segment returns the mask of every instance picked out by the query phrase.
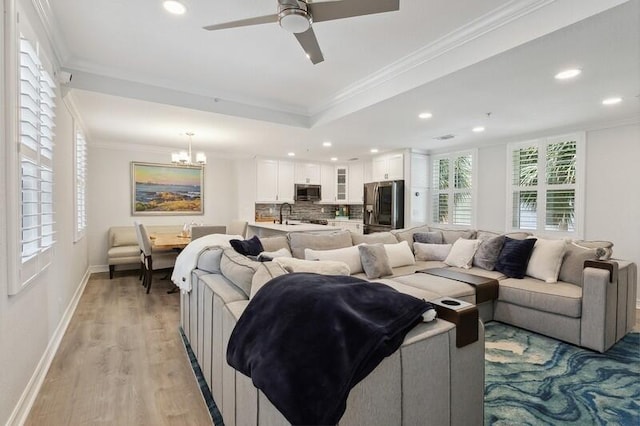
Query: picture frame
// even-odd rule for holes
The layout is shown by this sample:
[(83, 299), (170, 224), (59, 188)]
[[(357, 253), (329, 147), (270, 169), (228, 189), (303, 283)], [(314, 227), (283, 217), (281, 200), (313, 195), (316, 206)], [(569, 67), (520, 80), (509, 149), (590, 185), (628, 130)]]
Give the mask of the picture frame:
[(204, 169), (200, 166), (190, 166), (137, 162), (131, 162), (131, 215), (136, 216), (182, 215), (204, 215), (203, 197), (204, 191)]

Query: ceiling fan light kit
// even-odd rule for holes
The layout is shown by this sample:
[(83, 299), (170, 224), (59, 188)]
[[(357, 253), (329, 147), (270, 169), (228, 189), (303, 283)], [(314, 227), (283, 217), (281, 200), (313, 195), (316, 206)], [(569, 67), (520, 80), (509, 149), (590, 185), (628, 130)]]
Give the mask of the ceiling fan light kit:
[(278, 22), (281, 27), (294, 35), (310, 60), (314, 65), (325, 60), (312, 27), (312, 22), (319, 22), (399, 10), (399, 0), (342, 0), (315, 2), (308, 0), (277, 0), (278, 4), (278, 14), (251, 18), (230, 22), (205, 26), (204, 29), (209, 31)]

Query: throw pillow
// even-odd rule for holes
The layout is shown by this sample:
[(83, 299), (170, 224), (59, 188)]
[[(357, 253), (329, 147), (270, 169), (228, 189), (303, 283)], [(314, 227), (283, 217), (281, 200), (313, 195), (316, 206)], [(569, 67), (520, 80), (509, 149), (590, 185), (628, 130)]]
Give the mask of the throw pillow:
[(306, 272), (327, 275), (350, 275), (349, 267), (345, 262), (337, 261), (318, 261), (281, 257), (273, 260), (275, 262), (281, 265), (288, 272)]
[(352, 274), (363, 272), (358, 246), (351, 246), (349, 247), (330, 250), (316, 250), (308, 248), (304, 250), (304, 256), (305, 260), (315, 260), (340, 261), (347, 264)]
[[(443, 236), (441, 231), (431, 231), (429, 232), (424, 232), (414, 233), (413, 238), (414, 242), (430, 244), (443, 244)], [(415, 250), (415, 245), (414, 248)]]
[(450, 244), (429, 244), (417, 242), (413, 244), (415, 256), (415, 259), (421, 261), (444, 261), (448, 255), (451, 249), (452, 245)]
[(430, 227), (430, 231), (438, 231), (442, 232), (443, 238), (443, 242), (446, 244), (452, 244), (460, 238), (467, 239), (475, 239), (476, 235), (476, 230), (468, 230), (450, 229), (434, 227)]
[(383, 244), (379, 243), (375, 244), (364, 244), (358, 246), (362, 266), (367, 278), (372, 279), (384, 276), (392, 275), (393, 273), (392, 269), (389, 263), (389, 259), (387, 253)]
[(406, 240), (395, 244), (384, 244), (385, 249), (387, 253), (391, 267), (394, 268), (402, 266), (411, 265), (415, 264), (415, 259), (409, 243)]
[(375, 232), (370, 234), (366, 234), (362, 235), (351, 232), (352, 237), (353, 245), (358, 245), (363, 243), (368, 244), (374, 244), (378, 243), (387, 244), (394, 244), (398, 242), (394, 234), (390, 232)]
[(305, 249), (308, 248), (316, 250), (328, 250), (349, 247), (353, 246), (351, 232), (347, 230), (332, 232), (324, 232), (321, 234), (314, 234), (302, 232), (292, 232), (288, 234), (290, 249), (294, 258), (305, 259)]
[(444, 261), (447, 265), (467, 269), (471, 267), (474, 255), (481, 241), (474, 239), (472, 240), (463, 238), (459, 238), (453, 245), (449, 253)]
[(559, 280), (581, 286), (583, 282), (583, 276), (584, 262), (587, 260), (596, 260), (598, 257), (597, 248), (586, 248), (573, 243), (567, 244), (567, 250), (560, 269), (559, 276)]
[(592, 249), (591, 248), (597, 249), (597, 260), (606, 260), (610, 259), (612, 255), (612, 251), (613, 243), (608, 241), (595, 241), (580, 240), (573, 242), (581, 247)]
[(245, 256), (256, 256), (260, 254), (264, 249), (262, 245), (258, 236), (254, 236), (248, 240), (233, 239), (229, 241), (230, 245), (239, 253)]
[(505, 241), (495, 266), (495, 270), (501, 272), (508, 277), (517, 278), (524, 278), (529, 260), (535, 244), (536, 239), (532, 238), (521, 240), (505, 237)]
[(239, 288), (249, 297), (251, 290), (251, 283), (254, 274), (261, 263), (250, 259), (230, 248), (228, 248), (223, 250), (223, 251), (220, 263), (220, 269), (223, 275), (230, 281)]
[(264, 251), (260, 253), (257, 257), (258, 260), (262, 262), (272, 260), (278, 257), (292, 257), (291, 252), (286, 248), (281, 248), (275, 251)]
[(473, 265), (489, 271), (494, 270), (498, 257), (502, 249), (506, 237), (502, 235), (497, 235), (499, 236), (491, 237), (486, 239), (480, 240), (481, 242), (473, 258)]
[(567, 241), (562, 239), (555, 240), (543, 239), (537, 239), (527, 266), (526, 275), (545, 281), (547, 283), (553, 283), (557, 282), (559, 272), (566, 249)]

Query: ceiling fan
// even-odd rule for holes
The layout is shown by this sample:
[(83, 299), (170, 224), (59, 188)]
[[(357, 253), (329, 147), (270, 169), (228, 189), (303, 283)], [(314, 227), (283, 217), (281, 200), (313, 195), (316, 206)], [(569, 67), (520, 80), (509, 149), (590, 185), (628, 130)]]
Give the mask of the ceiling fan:
[(399, 9), (399, 0), (331, 0), (327, 1), (299, 0), (278, 0), (278, 14), (263, 16), (202, 27), (206, 30), (216, 30), (277, 22), (284, 29), (294, 34), (298, 41), (313, 64), (316, 64), (325, 60), (312, 27), (312, 23), (339, 19), (357, 16), (394, 11)]

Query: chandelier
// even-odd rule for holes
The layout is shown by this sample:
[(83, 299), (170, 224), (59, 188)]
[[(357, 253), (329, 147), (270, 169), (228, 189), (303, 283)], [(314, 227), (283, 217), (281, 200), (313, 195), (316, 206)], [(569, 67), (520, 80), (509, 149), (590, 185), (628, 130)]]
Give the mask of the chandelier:
[(189, 137), (188, 147), (188, 151), (184, 151), (174, 152), (171, 153), (171, 161), (173, 164), (190, 166), (194, 165), (201, 166), (206, 164), (206, 157), (205, 153), (201, 152), (196, 153), (195, 161), (192, 160), (192, 138), (194, 135), (193, 131), (184, 133)]

